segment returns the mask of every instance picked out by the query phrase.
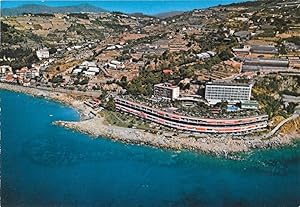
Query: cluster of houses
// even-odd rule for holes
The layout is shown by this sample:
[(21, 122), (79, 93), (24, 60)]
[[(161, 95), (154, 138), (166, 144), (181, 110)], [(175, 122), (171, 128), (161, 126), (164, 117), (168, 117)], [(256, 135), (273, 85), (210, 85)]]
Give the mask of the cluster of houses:
[(3, 82), (17, 82), (23, 85), (30, 85), (30, 82), (34, 80), (38, 77), (40, 76), (40, 68), (36, 65), (33, 64), (31, 68), (24, 67), (20, 69), (17, 69), (14, 73), (11, 67), (6, 65), (0, 66), (0, 81)]
[(81, 74), (88, 76), (94, 76), (99, 74), (101, 69), (105, 74), (105, 68), (118, 69), (124, 69), (125, 67), (125, 65), (121, 62), (116, 60), (112, 60), (109, 62), (104, 64), (103, 70), (96, 62), (92, 61), (86, 61), (82, 62), (79, 66), (77, 66), (72, 70), (72, 74), (76, 75)]
[(245, 59), (241, 66), (241, 72), (274, 72), (287, 71), (288, 67), (289, 67), (289, 63), (288, 59), (283, 59), (277, 58), (269, 59), (263, 58), (265, 59), (259, 58), (248, 58), (250, 59)]
[(119, 44), (115, 44), (117, 45), (110, 45), (106, 47), (106, 50), (110, 50), (121, 49), (123, 48), (123, 46)]
[(124, 69), (125, 67), (125, 65), (121, 62), (116, 60), (112, 60), (108, 63), (106, 63), (106, 67), (108, 68), (117, 69)]
[(39, 59), (40, 60), (44, 59), (48, 59), (50, 56), (49, 50), (47, 48), (43, 48), (38, 50), (37, 49), (36, 54)]
[(72, 74), (83, 74), (89, 76), (94, 76), (98, 74), (99, 74), (100, 70), (100, 69), (95, 62), (91, 61), (85, 61), (81, 63), (82, 64), (78, 66), (73, 69)]
[(201, 60), (210, 59), (210, 58), (215, 56), (216, 54), (216, 52), (211, 51), (207, 51), (205, 52), (201, 52), (203, 53), (196, 54), (197, 58)]

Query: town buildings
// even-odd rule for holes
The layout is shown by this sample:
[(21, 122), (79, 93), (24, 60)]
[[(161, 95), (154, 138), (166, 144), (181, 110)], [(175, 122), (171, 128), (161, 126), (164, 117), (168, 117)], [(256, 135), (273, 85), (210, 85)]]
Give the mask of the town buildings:
[(196, 53), (197, 59), (198, 57), (201, 61), (202, 60), (208, 59), (215, 56), (217, 54), (215, 52), (211, 51), (206, 51), (208, 52), (204, 52), (197, 54)]
[(122, 62), (115, 60), (111, 60), (110, 62), (105, 65), (108, 67), (114, 69), (124, 69), (125, 67), (125, 66)]
[(273, 45), (252, 45), (250, 51), (252, 52), (250, 53), (263, 54), (278, 54), (278, 49)]
[(253, 54), (257, 56), (263, 55), (261, 56), (268, 55), (278, 55), (278, 48), (277, 48), (273, 45), (244, 45), (243, 48), (232, 48), (232, 50), (236, 56), (243, 57), (249, 57), (249, 55)]
[(280, 58), (274, 59), (269, 59), (257, 58), (254, 58), (250, 59), (245, 59), (241, 66), (241, 72), (272, 72), (285, 71), (288, 69), (289, 63), (288, 59), (278, 59)]
[(234, 34), (235, 38), (236, 36), (239, 42), (241, 41), (244, 41), (249, 40), (251, 36), (251, 32), (247, 31), (237, 31), (239, 32), (235, 32)]
[(95, 62), (91, 61), (85, 61), (83, 62), (77, 67), (73, 69), (72, 73), (75, 74), (83, 73), (85, 75), (90, 76), (94, 76), (100, 72), (100, 69)]
[(6, 74), (7, 73), (12, 72), (12, 68), (10, 66), (6, 65), (2, 65), (1, 67), (0, 65), (0, 78), (5, 76)]

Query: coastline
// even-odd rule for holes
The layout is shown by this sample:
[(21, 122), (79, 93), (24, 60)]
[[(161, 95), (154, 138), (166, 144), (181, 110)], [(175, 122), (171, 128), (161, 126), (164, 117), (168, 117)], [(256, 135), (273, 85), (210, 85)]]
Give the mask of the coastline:
[(176, 150), (188, 150), (206, 153), (220, 156), (231, 157), (233, 154), (241, 152), (249, 152), (255, 149), (266, 149), (280, 147), (290, 145), (295, 141), (300, 139), (300, 135), (297, 133), (292, 133), (284, 135), (283, 134), (279, 134), (267, 140), (262, 140), (261, 138), (252, 136), (244, 137), (244, 139), (234, 139), (229, 135), (225, 138), (219, 138), (207, 135), (200, 138), (190, 137), (187, 135), (172, 136), (171, 139), (164, 135), (152, 134), (139, 129), (126, 128), (115, 126), (110, 126), (103, 123), (104, 118), (95, 117), (95, 118), (88, 120), (77, 122), (56, 121), (54, 124), (87, 134), (93, 137), (107, 137), (113, 140), (131, 144), (146, 145), (161, 148)]
[(19, 93), (23, 93), (31, 96), (38, 97), (39, 97), (53, 101), (55, 101), (59, 103), (70, 107), (77, 111), (80, 115), (80, 120), (84, 120), (89, 118), (88, 117), (89, 109), (84, 105), (83, 101), (78, 100), (73, 97), (72, 95), (60, 92), (55, 92), (43, 90), (37, 88), (25, 87), (23, 86), (4, 83), (0, 83), (0, 89), (3, 90), (11, 91)]
[(80, 113), (80, 120), (76, 122), (56, 121), (53, 124), (64, 127), (84, 133), (94, 137), (104, 137), (116, 141), (133, 144), (143, 145), (147, 145), (160, 148), (164, 148), (176, 150), (189, 150), (207, 153), (226, 157), (238, 152), (248, 152), (254, 149), (263, 149), (279, 147), (293, 144), (294, 141), (300, 139), (300, 135), (298, 131), (287, 134), (278, 133), (275, 135), (268, 139), (263, 139), (263, 135), (259, 136), (247, 135), (242, 138), (244, 139), (237, 139), (229, 135), (223, 138), (215, 137), (211, 135), (205, 135), (197, 137), (192, 137), (187, 134), (181, 134), (171, 137), (164, 134), (153, 134), (140, 129), (126, 128), (104, 124), (104, 118), (98, 116), (90, 119), (86, 119), (90, 109), (81, 101), (76, 99), (69, 94), (45, 91), (39, 89), (7, 84), (5, 83), (0, 83), (0, 89), (23, 93), (52, 100), (72, 107)]

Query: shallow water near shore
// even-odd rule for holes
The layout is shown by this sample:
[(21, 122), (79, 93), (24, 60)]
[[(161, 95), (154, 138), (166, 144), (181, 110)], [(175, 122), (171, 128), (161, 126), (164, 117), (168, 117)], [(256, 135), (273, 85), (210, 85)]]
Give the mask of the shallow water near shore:
[(178, 152), (142, 146), (128, 145), (104, 139), (92, 139), (85, 135), (52, 125), (52, 121), (59, 120), (79, 120), (79, 114), (69, 107), (50, 101), (21, 94), (0, 90), (1, 106), (1, 196), (2, 206), (296, 206), (300, 205), (300, 143), (280, 149), (257, 151), (248, 154), (240, 155), (242, 160), (229, 160), (208, 155), (190, 152)]

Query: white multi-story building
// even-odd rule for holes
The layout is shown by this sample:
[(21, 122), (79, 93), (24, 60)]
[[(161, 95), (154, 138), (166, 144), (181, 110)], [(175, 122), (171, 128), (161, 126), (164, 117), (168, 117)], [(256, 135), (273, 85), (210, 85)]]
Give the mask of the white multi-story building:
[(42, 48), (44, 49), (37, 50), (36, 53), (37, 57), (41, 60), (47, 58), (49, 58), (50, 54), (48, 49), (46, 48)]
[(11, 67), (7, 65), (2, 65), (4, 66), (0, 66), (0, 77), (4, 77), (6, 73), (11, 72), (12, 72), (12, 68)]
[(250, 84), (237, 84), (233, 83), (215, 82), (214, 83), (210, 82), (206, 84), (205, 91), (205, 99), (211, 104), (215, 104), (219, 102), (226, 101), (230, 103), (236, 103), (245, 100), (250, 100), (251, 94), (252, 85)]
[(168, 83), (162, 83), (154, 85), (154, 96), (158, 98), (161, 98), (173, 100), (179, 97), (179, 91), (180, 91), (178, 86), (175, 86)]

